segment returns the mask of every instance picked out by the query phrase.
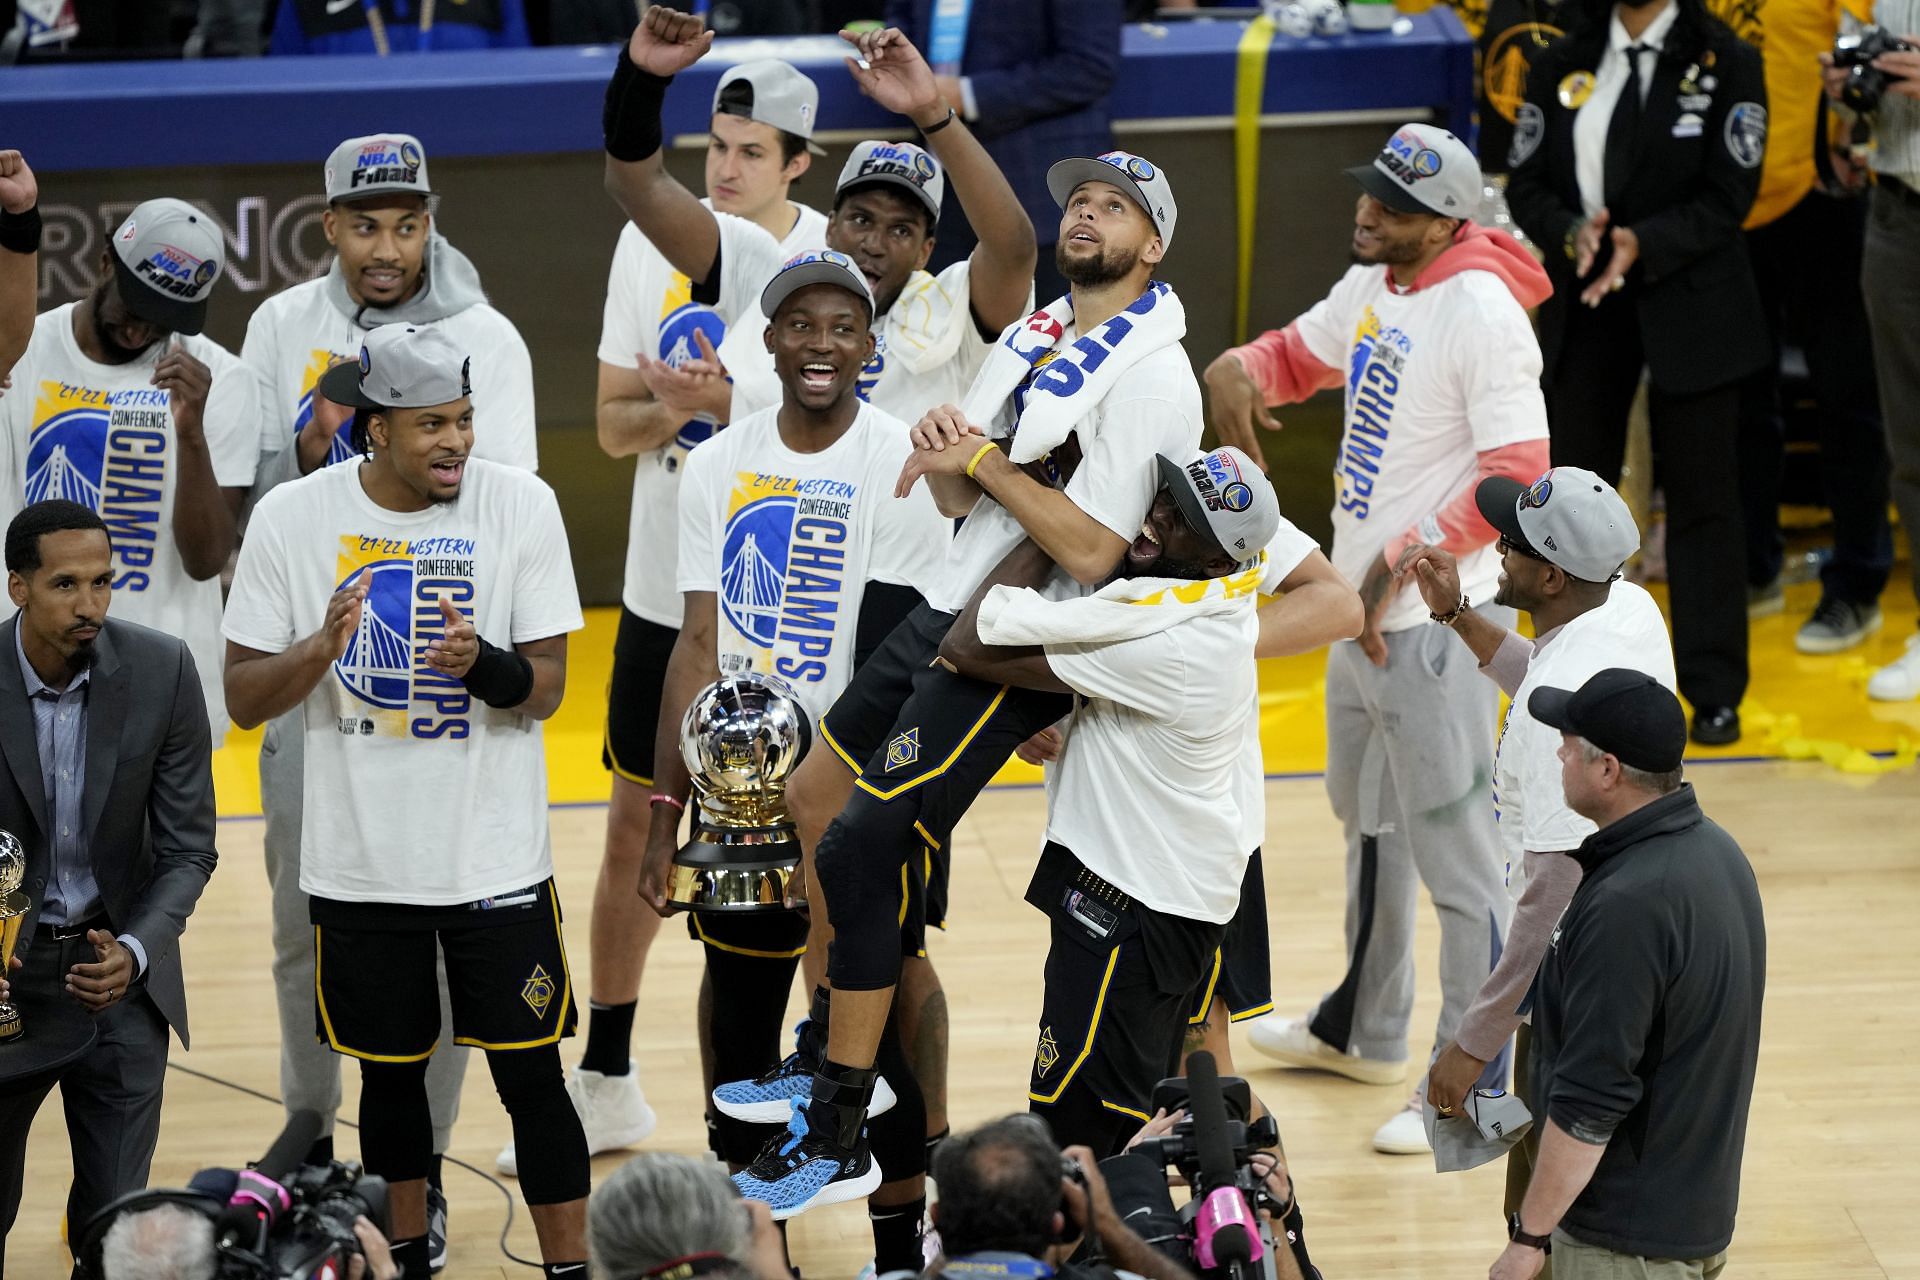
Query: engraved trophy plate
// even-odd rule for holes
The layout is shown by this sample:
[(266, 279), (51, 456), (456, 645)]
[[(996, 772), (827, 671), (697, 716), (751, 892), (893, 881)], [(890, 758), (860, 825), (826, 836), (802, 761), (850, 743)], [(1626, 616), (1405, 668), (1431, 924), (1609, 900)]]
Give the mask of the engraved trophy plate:
[(785, 803), (785, 784), (810, 743), (811, 727), (793, 688), (779, 678), (755, 672), (724, 677), (697, 695), (682, 722), (680, 744), (700, 805), (691, 840), (675, 857), (666, 893), (678, 907), (703, 913), (780, 910), (802, 852)]
[[(26, 868), (25, 852), (12, 833), (0, 830), (0, 974), (10, 971), (12, 958), (29, 906), (28, 898), (21, 890)], [(20, 1038), (25, 1030), (20, 1010), (10, 1002), (0, 1001), (0, 1043), (10, 1043)]]

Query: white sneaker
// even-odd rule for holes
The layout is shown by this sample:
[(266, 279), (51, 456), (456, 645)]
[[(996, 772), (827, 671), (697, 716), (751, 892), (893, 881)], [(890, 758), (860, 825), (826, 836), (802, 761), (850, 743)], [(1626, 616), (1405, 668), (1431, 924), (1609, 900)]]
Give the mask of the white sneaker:
[[(631, 1060), (626, 1075), (612, 1076), (575, 1066), (569, 1072), (565, 1087), (584, 1130), (590, 1155), (621, 1149), (643, 1141), (655, 1131), (658, 1117), (646, 1101)], [(518, 1176), (514, 1142), (508, 1142), (496, 1158), (496, 1169), (506, 1176)]]
[(1431, 1147), (1425, 1131), (1421, 1096), (1417, 1091), (1405, 1107), (1379, 1127), (1373, 1136), (1372, 1145), (1377, 1152), (1394, 1155), (1410, 1155), (1431, 1154)]
[(1889, 702), (1908, 701), (1920, 696), (1920, 634), (1909, 638), (1903, 655), (1872, 674), (1867, 686), (1869, 699)]
[(1404, 1082), (1408, 1063), (1365, 1058), (1351, 1051), (1344, 1052), (1313, 1035), (1306, 1019), (1284, 1019), (1269, 1015), (1250, 1023), (1247, 1028), (1248, 1038), (1257, 1050), (1289, 1066), (1324, 1070), (1367, 1084), (1398, 1084)]

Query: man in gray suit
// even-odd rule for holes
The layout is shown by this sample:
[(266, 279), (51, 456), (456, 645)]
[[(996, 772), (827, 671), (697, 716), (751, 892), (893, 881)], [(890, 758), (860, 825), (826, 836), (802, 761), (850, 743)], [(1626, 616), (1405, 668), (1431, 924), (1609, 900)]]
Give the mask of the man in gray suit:
[[(74, 1166), (66, 1218), (76, 1237), (94, 1213), (116, 1197), (145, 1186), (159, 1127), (169, 1025), (189, 1042), (178, 940), (216, 862), (209, 726), (195, 665), (183, 641), (140, 626), (107, 620), (114, 566), (106, 526), (93, 511), (70, 501), (45, 501), (25, 507), (8, 527), (4, 544), (9, 594), (19, 613), (0, 627), (0, 827), (18, 837), (27, 856), (24, 889), (30, 901), (13, 969), (0, 984), (0, 996), (52, 1010), (37, 1035), (32, 1012), (23, 1039), (0, 1047), (0, 1247), (18, 1211), (30, 1121), (55, 1082), (61, 1090)], [(69, 1064), (21, 1077), (31, 1055), (59, 1036), (61, 1001), (77, 1001), (91, 1021), (93, 1044)]]

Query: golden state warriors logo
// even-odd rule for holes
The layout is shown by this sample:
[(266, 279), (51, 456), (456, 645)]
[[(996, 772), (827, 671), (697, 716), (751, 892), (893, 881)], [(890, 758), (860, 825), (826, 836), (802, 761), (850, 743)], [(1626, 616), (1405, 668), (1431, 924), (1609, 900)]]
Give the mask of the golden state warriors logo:
[(1518, 505), (1523, 508), (1540, 508), (1545, 506), (1552, 492), (1551, 472), (1540, 478), (1536, 483), (1521, 494)]
[(543, 1019), (556, 993), (556, 985), (543, 966), (537, 965), (523, 985), (521, 997), (538, 1019)]
[[(35, 393), (27, 450), (24, 498), (29, 503), (62, 498), (95, 510), (106, 524), (112, 541), (115, 592), (147, 590), (161, 538), (170, 538), (161, 520), (174, 432), (167, 391), (158, 388), (138, 387), (109, 391), (44, 379)], [(30, 389), (23, 386), (11, 394), (26, 395)]]
[[(725, 338), (728, 326), (712, 308), (692, 301), (690, 280), (685, 275), (676, 273), (663, 295), (658, 326), (657, 357), (676, 370), (690, 360), (704, 356), (696, 335), (703, 335), (716, 352)], [(673, 447), (662, 453), (661, 464), (670, 472), (678, 469), (686, 452), (712, 436), (716, 427), (712, 422), (697, 417), (680, 424)]]
[(1491, 43), (1484, 58), (1483, 89), (1485, 99), (1495, 112), (1511, 124), (1517, 124), (1525, 101), (1526, 85), (1531, 66), (1530, 51), (1543, 48), (1564, 33), (1551, 23), (1530, 21), (1518, 23), (1503, 30)]
[(342, 534), (336, 562), (337, 590), (363, 581), (367, 591), (358, 623), (334, 667), (337, 727), (342, 734), (464, 739), (472, 734), (472, 696), (459, 681), (426, 664), (426, 647), (446, 633), (441, 601), (445, 599), (471, 622), (475, 612), (476, 540), (441, 535), (410, 539)]
[(1037, 1043), (1035, 1055), (1035, 1070), (1038, 1077), (1044, 1079), (1059, 1060), (1060, 1054), (1053, 1030), (1049, 1026), (1042, 1029)]
[(886, 766), (888, 770), (903, 768), (918, 761), (920, 753), (920, 729), (916, 726), (895, 736), (887, 743)]

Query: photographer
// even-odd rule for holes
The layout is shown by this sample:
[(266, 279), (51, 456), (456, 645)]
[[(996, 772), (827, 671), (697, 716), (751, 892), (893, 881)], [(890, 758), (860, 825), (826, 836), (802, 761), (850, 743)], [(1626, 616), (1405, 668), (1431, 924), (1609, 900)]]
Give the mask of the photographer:
[[(1871, 65), (1889, 78), (1874, 115), (1874, 144), (1867, 157), (1876, 180), (1871, 196), (1861, 278), (1871, 330), (1878, 387), (1892, 465), (1891, 493), (1903, 526), (1911, 532), (1920, 527), (1920, 414), (1913, 407), (1920, 396), (1920, 294), (1912, 286), (1920, 271), (1920, 50), (1883, 53)], [(1874, 673), (1868, 684), (1868, 697), (1880, 701), (1908, 701), (1920, 696), (1920, 636), (1909, 636), (1902, 656)], [(1890, 34), (1920, 31), (1920, 0), (1876, 0), (1872, 17)], [(1822, 55), (1827, 93), (1837, 99), (1851, 74), (1847, 67), (1834, 67), (1831, 55)], [(1920, 557), (1913, 557), (1914, 587), (1920, 595)], [(1904, 34), (1900, 38), (1905, 45), (1920, 47), (1920, 35)]]
[[(107, 1232), (101, 1254), (101, 1280), (213, 1280), (217, 1273), (213, 1218), (176, 1204), (164, 1204), (154, 1208), (120, 1217)], [(354, 1222), (354, 1234), (364, 1255), (351, 1258), (345, 1280), (397, 1280), (400, 1274), (384, 1235), (363, 1215)]]
[(743, 1200), (721, 1164), (676, 1153), (644, 1153), (629, 1161), (591, 1195), (587, 1211), (587, 1234), (593, 1276), (598, 1280), (687, 1280), (695, 1275), (724, 1280), (792, 1280), (781, 1236), (765, 1203)]
[[(942, 1195), (930, 1209), (944, 1249), (925, 1274), (967, 1280), (977, 1276), (1060, 1276), (1064, 1280), (1099, 1280), (1119, 1274), (1158, 1280), (1193, 1280), (1192, 1272), (1139, 1237), (1117, 1210), (1099, 1166), (1086, 1147), (1069, 1147), (1063, 1155), (1044, 1122), (1031, 1113), (1011, 1115), (945, 1141), (935, 1152), (932, 1173)], [(1069, 1261), (1088, 1237), (1095, 1241), (1078, 1262)], [(1078, 1169), (1063, 1175), (1063, 1158)], [(1144, 1161), (1144, 1157), (1122, 1156), (1114, 1159)]]

